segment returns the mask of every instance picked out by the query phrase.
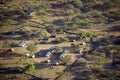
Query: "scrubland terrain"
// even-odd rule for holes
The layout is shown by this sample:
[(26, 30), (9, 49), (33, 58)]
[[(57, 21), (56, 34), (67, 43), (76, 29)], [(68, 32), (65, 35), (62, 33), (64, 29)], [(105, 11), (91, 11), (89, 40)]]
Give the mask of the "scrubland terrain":
[[(0, 61), (0, 80), (119, 80), (120, 78), (120, 0), (1, 0), (0, 3)], [(67, 50), (66, 54), (61, 58), (58, 57), (65, 51), (63, 50)], [(51, 51), (51, 55), (47, 58), (46, 55), (50, 51)], [(19, 46), (21, 40), (25, 46)], [(53, 47), (55, 48), (52, 52), (50, 49)]]

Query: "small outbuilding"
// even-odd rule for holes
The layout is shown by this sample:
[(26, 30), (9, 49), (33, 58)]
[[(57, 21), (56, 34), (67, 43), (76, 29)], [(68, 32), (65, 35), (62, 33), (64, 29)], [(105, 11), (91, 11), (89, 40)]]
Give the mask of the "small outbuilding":
[(50, 38), (51, 37), (52, 38), (56, 38), (56, 34), (51, 34)]
[(24, 47), (26, 44), (24, 40), (21, 40), (18, 45), (20, 47)]
[(32, 14), (36, 11), (33, 9), (28, 9), (27, 12), (28, 15), (34, 15)]
[(54, 47), (51, 47), (45, 56), (49, 58), (49, 57), (52, 53), (54, 51)]
[(65, 48), (59, 57), (59, 59), (63, 58), (67, 52), (67, 50)]

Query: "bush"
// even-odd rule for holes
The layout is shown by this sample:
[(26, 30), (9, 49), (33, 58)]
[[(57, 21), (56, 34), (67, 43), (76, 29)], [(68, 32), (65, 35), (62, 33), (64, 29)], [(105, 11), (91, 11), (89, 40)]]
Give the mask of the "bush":
[(78, 61), (78, 63), (82, 64), (86, 64), (87, 62), (84, 58), (80, 58)]
[(18, 33), (22, 35), (27, 37), (31, 36), (32, 32), (31, 30), (23, 29), (21, 29)]
[(92, 38), (93, 36), (93, 34), (86, 32), (80, 32), (79, 34), (79, 38), (83, 39), (88, 38)]
[(47, 27), (47, 31), (50, 33), (55, 33), (57, 29), (57, 27), (53, 25), (51, 25)]
[(41, 39), (46, 38), (50, 36), (50, 32), (49, 34), (46, 30), (41, 30), (43, 31), (38, 32), (36, 36), (40, 38)]
[(30, 45), (26, 48), (26, 49), (31, 52), (31, 53), (36, 51), (37, 50), (37, 46), (36, 46), (32, 44)]
[(71, 44), (71, 48), (73, 48), (75, 50), (79, 50), (80, 49), (80, 45), (78, 44)]
[(64, 74), (64, 72), (57, 72), (55, 73), (59, 75), (57, 76), (60, 76)]
[(95, 54), (96, 56), (100, 55), (100, 52), (99, 52), (95, 50), (92, 52), (94, 56)]
[(76, 6), (83, 7), (83, 4), (81, 0), (73, 0), (73, 2)]
[(4, 21), (3, 19), (2, 25), (5, 25), (6, 26), (15, 24), (15, 21), (11, 19), (5, 19)]
[(71, 30), (76, 30), (78, 25), (76, 24), (72, 24), (71, 26)]
[(94, 80), (94, 76), (92, 75), (90, 75), (88, 76), (89, 80)]
[(61, 43), (63, 41), (59, 38), (56, 38), (55, 42), (57, 43)]
[(79, 34), (79, 38), (83, 39), (86, 38), (86, 34), (84, 32), (80, 32)]
[(69, 42), (69, 39), (65, 37), (61, 39), (63, 40), (61, 41), (65, 42)]
[(65, 42), (69, 42), (69, 39), (66, 37), (62, 38), (56, 38), (55, 42), (58, 43)]
[(25, 68), (26, 71), (31, 71), (35, 70), (35, 65), (32, 63), (28, 63), (26, 67)]

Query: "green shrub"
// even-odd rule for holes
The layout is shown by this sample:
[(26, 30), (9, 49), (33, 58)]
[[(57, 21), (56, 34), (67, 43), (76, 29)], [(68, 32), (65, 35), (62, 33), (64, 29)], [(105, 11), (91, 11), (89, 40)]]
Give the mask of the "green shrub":
[(92, 75), (90, 75), (88, 76), (89, 80), (94, 80), (94, 76)]
[(75, 50), (79, 50), (80, 49), (80, 45), (78, 44), (71, 44), (71, 48)]
[(71, 30), (76, 30), (78, 25), (76, 24), (72, 24), (71, 26)]
[(32, 31), (24, 29), (23, 29), (19, 31), (20, 34), (27, 37), (31, 36), (32, 32)]
[(73, 2), (76, 6), (83, 7), (83, 4), (81, 0), (73, 0)]
[(69, 39), (65, 37), (63, 39), (62, 37), (62, 42), (69, 42)]
[(28, 63), (26, 67), (25, 68), (26, 71), (31, 71), (35, 70), (35, 65), (32, 63)]
[(57, 43), (61, 43), (63, 41), (59, 38), (56, 38), (55, 42)]
[(32, 44), (30, 45), (26, 48), (26, 49), (31, 52), (31, 53), (36, 51), (37, 50), (37, 46)]
[(41, 39), (46, 38), (50, 36), (50, 32), (49, 34), (46, 30), (40, 30), (42, 31), (38, 32), (36, 36)]
[(5, 25), (6, 26), (15, 24), (15, 21), (11, 19), (5, 19), (4, 21), (3, 19), (2, 25)]
[(78, 61), (78, 63), (82, 64), (86, 64), (87, 62), (84, 58), (80, 58)]
[(82, 20), (80, 22), (81, 27), (82, 26), (89, 26), (90, 24), (88, 21)]
[(91, 53), (93, 53), (93, 55), (100, 55), (100, 52), (99, 52), (95, 50)]
[(79, 38), (83, 39), (86, 38), (86, 34), (84, 32), (80, 32), (79, 34)]
[(61, 76), (65, 73), (63, 72), (56, 72), (56, 74), (59, 76)]
[(88, 32), (80, 32), (79, 35), (80, 40), (81, 39), (92, 38), (93, 36), (94, 35)]

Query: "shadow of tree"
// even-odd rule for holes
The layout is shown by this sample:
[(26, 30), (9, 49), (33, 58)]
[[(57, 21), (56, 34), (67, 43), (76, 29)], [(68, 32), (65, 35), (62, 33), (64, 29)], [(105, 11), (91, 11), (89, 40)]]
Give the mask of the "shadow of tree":
[(59, 26), (63, 26), (64, 22), (62, 19), (58, 19), (60, 20), (54, 20), (53, 23), (54, 25)]
[(49, 67), (49, 63), (48, 65), (44, 60), (43, 62), (36, 64), (34, 64), (35, 66), (36, 71), (37, 69), (41, 69), (48, 68)]
[(114, 27), (110, 28), (109, 32), (112, 32), (110, 31), (115, 32), (119, 32), (120, 30), (120, 26), (112, 26)]
[(6, 68), (0, 68), (0, 75), (1, 73), (4, 74), (18, 74), (22, 73), (23, 69), (24, 68), (18, 67), (10, 67)]
[(23, 54), (11, 52), (12, 51), (6, 51), (2, 53), (1, 52), (0, 57), (10, 57), (8, 58), (13, 57), (19, 57), (23, 56)]
[(45, 57), (45, 56), (49, 50), (46, 49), (42, 50), (41, 50), (34, 55), (39, 58), (40, 57)]

